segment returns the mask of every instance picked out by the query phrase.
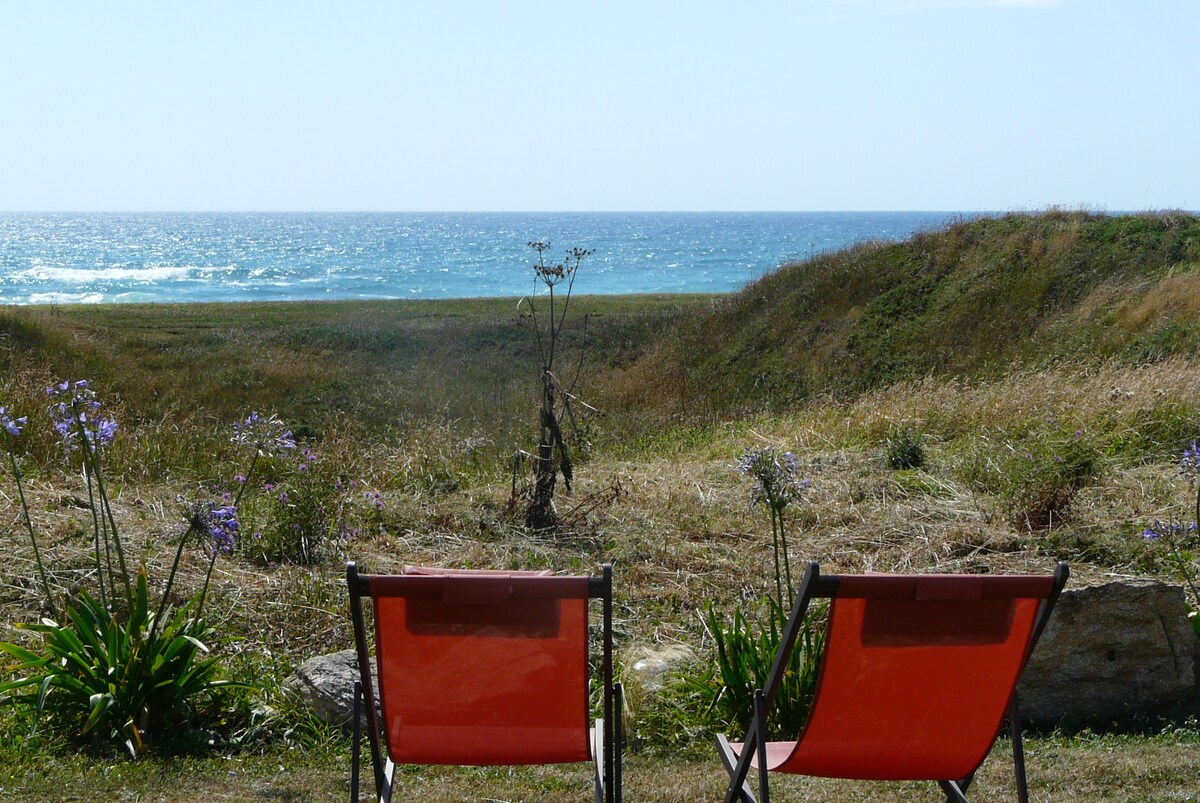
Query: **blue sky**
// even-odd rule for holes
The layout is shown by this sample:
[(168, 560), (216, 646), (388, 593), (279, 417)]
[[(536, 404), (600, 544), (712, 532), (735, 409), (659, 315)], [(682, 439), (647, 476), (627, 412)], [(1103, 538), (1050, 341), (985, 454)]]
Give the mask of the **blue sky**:
[(0, 4), (0, 100), (0, 210), (1009, 210), (1064, 206), (1114, 210), (1200, 207), (1200, 3), (1195, 0), (726, 0), (345, 2), (50, 2)]

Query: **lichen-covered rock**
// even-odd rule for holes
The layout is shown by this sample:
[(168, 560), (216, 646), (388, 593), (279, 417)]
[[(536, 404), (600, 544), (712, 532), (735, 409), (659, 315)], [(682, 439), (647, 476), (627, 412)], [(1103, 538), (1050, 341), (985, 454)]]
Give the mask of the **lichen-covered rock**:
[(1082, 723), (1110, 720), (1168, 704), (1197, 693), (1196, 662), (1200, 647), (1188, 620), (1182, 589), (1159, 581), (1134, 579), (1064, 590), (1028, 665), (1018, 691), (1021, 716), (1025, 722), (1051, 726), (1062, 721)]

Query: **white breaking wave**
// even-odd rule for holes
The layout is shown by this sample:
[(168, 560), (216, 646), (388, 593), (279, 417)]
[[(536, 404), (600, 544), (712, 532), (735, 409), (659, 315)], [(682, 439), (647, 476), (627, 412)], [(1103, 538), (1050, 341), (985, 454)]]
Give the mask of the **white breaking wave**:
[(87, 268), (38, 266), (13, 274), (14, 279), (32, 282), (56, 282), (66, 284), (84, 285), (99, 281), (147, 283), (186, 280), (193, 271), (205, 274), (231, 270), (233, 266), (219, 267), (172, 266), (128, 267), (115, 266), (100, 268)]
[(37, 305), (42, 304), (91, 304), (102, 303), (104, 299), (103, 294), (97, 293), (32, 293), (23, 301), (14, 302), (16, 303)]

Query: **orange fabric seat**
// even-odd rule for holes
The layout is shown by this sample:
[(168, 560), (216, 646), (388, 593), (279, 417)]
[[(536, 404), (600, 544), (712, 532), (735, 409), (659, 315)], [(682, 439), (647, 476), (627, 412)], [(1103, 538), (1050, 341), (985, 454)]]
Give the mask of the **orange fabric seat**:
[[(407, 568), (404, 575), (379, 576), (359, 575), (351, 563), (347, 570), (361, 667), (366, 667), (367, 647), (359, 597), (371, 597), (377, 672), (361, 671), (361, 693), (368, 712), (377, 689), (382, 727), (370, 717), (367, 723), (381, 799), (389, 799), (394, 764), (510, 765), (597, 761), (597, 799), (617, 800), (615, 714), (611, 662), (611, 569), (607, 566), (603, 577), (556, 577), (543, 572), (504, 572)], [(590, 724), (588, 661), (588, 602), (593, 597), (603, 598), (606, 615), (603, 673), (606, 716), (595, 729)]]
[[(746, 736), (751, 748), (719, 738), (718, 746), (732, 777), (726, 801), (754, 799), (744, 781), (750, 767), (759, 767), (761, 797), (768, 800), (767, 771), (864, 780), (937, 780), (951, 800), (961, 800), (973, 774), (986, 757), (1007, 716), (1012, 724), (1019, 799), (1027, 799), (1019, 732), (1013, 701), (1017, 680), (1068, 574), (1065, 563), (1051, 576), (903, 575), (821, 576), (815, 563), (806, 575), (776, 659), (771, 680), (759, 696), (763, 706)], [(766, 742), (764, 720), (778, 688), (777, 669), (785, 665), (810, 599), (831, 598), (825, 641), (814, 699), (797, 741)]]

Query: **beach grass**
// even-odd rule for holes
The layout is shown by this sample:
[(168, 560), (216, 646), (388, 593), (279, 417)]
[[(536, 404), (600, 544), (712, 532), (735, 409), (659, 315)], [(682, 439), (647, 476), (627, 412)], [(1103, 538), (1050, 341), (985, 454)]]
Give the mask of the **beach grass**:
[[(39, 420), (51, 381), (88, 377), (122, 426), (108, 454), (115, 512), (153, 577), (162, 577), (179, 534), (183, 499), (230, 481), (240, 464), (229, 426), (253, 410), (279, 413), (334, 476), (357, 483), (345, 511), (355, 530), (307, 565), (245, 557), (217, 561), (208, 606), (228, 672), (264, 688), (237, 697), (193, 740), (136, 763), (73, 748), (31, 728), (11, 707), (0, 707), (0, 789), (9, 799), (280, 800), (344, 799), (350, 750), (346, 736), (299, 714), (279, 695), (278, 684), (306, 657), (351, 646), (342, 566), (351, 558), (367, 571), (392, 571), (411, 563), (589, 572), (608, 560), (616, 565), (618, 661), (628, 683), (637, 657), (667, 647), (692, 656), (683, 666), (701, 671), (713, 648), (701, 615), (709, 603), (728, 614), (771, 593), (771, 525), (749, 506), (749, 487), (733, 466), (746, 448), (770, 445), (795, 451), (811, 489), (791, 515), (792, 555), (832, 571), (1048, 571), (1057, 559), (1071, 560), (1074, 583), (1141, 574), (1175, 578), (1166, 554), (1140, 537), (1145, 523), (1184, 511), (1191, 489), (1176, 468), (1179, 451), (1200, 433), (1200, 364), (1190, 346), (1196, 308), (1167, 284), (1191, 281), (1188, 245), (1177, 263), (1101, 278), (1143, 290), (1092, 318), (1106, 348), (1089, 352), (1069, 338), (1006, 350), (1004, 360), (858, 380), (768, 404), (750, 376), (765, 375), (795, 329), (758, 330), (759, 347), (743, 347), (756, 316), (728, 314), (750, 297), (580, 297), (572, 308), (589, 317), (581, 396), (598, 410), (581, 419), (575, 494), (558, 500), (563, 512), (592, 497), (608, 499), (558, 535), (529, 533), (511, 510), (512, 453), (532, 446), (538, 375), (531, 335), (508, 300), (67, 307), (0, 309), (0, 403)], [(1035, 799), (1179, 800), (1199, 787), (1193, 755), (1200, 728), (1185, 711), (1032, 736), (1028, 759)], [(685, 691), (643, 694), (631, 716), (628, 799), (691, 800), (716, 797), (723, 779), (709, 736), (719, 725), (690, 707)], [(89, 582), (88, 507), (79, 477), (64, 469), (44, 422), (16, 442), (32, 513), (57, 594), (71, 594)], [(404, 788), (428, 799), (587, 800), (587, 772), (571, 769), (405, 771)], [(5, 469), (0, 480), (0, 548), (0, 639), (23, 638), (11, 625), (40, 615), (33, 561)], [(780, 799), (877, 800), (935, 799), (916, 787), (797, 780)], [(899, 428), (921, 437), (921, 466), (897, 470), (888, 465), (888, 441)], [(1002, 741), (980, 780), (982, 800), (1008, 796)], [(185, 553), (178, 593), (199, 588), (208, 558)], [(957, 229), (909, 246), (948, 254), (971, 230)], [(1104, 230), (1061, 237), (1104, 244)], [(896, 351), (898, 357), (921, 359), (919, 342)], [(1052, 217), (1033, 225), (1070, 226), (1073, 220)], [(1177, 224), (1137, 229), (1171, 235)], [(835, 364), (850, 341), (825, 354)], [(715, 344), (706, 359), (698, 331)], [(847, 253), (850, 263), (876, 250)], [(1000, 220), (1001, 234), (1021, 221)], [(1139, 350), (1153, 337), (1160, 350)]]

